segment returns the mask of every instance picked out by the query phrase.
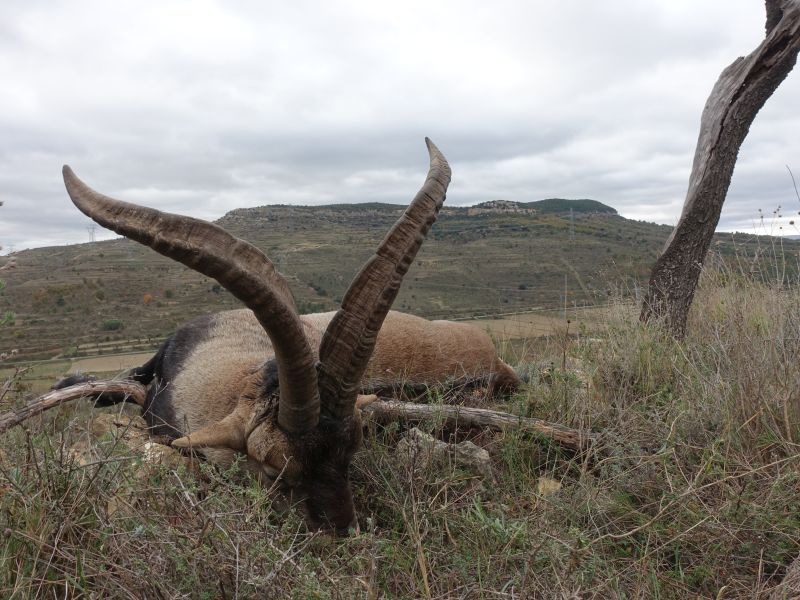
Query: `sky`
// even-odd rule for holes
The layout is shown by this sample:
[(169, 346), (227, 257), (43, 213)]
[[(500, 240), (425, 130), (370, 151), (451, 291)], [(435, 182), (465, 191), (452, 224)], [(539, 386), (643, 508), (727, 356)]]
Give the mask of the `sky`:
[[(529, 201), (552, 197), (595, 199), (616, 208), (624, 217), (674, 225), (682, 209), (703, 106), (723, 67), (754, 49), (764, 37), (764, 5), (757, 0), (575, 0), (343, 1), (205, 0), (179, 1), (3, 0), (0, 4), (0, 243), (4, 252), (116, 237), (106, 230), (89, 231), (90, 221), (69, 202), (60, 173), (65, 162), (92, 188), (120, 199), (213, 221), (232, 209), (270, 204), (321, 204), (374, 201), (407, 204), (422, 184), (428, 166), (423, 137), (430, 136), (450, 161), (454, 173), (446, 204), (459, 207), (494, 199)], [(798, 234), (800, 230), (790, 223), (800, 210), (788, 166), (800, 182), (800, 68), (796, 68), (760, 111), (742, 148), (718, 229), (751, 233)]]

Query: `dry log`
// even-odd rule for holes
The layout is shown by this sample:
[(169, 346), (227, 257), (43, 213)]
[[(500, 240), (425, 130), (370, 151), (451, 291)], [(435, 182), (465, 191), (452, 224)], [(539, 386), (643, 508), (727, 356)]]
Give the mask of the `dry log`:
[[(361, 408), (365, 419), (378, 423), (386, 423), (401, 420), (407, 421), (442, 420), (450, 426), (480, 427), (503, 431), (524, 430), (546, 437), (561, 445), (578, 450), (589, 448), (596, 440), (596, 434), (570, 428), (538, 419), (521, 417), (502, 412), (461, 406), (417, 404), (387, 399), (379, 399)], [(140, 406), (144, 404), (147, 389), (142, 385), (131, 381), (98, 380), (79, 384), (49, 392), (29, 402), (25, 407), (0, 415), (0, 434), (34, 416), (59, 405), (75, 399), (105, 395), (125, 396)]]
[(84, 383), (49, 392), (32, 400), (22, 408), (0, 415), (0, 434), (30, 418), (54, 407), (72, 400), (88, 397), (97, 397), (103, 394), (124, 395), (137, 404), (143, 405), (145, 400), (146, 388), (138, 383), (130, 381), (116, 381), (105, 380)]
[(769, 596), (769, 600), (787, 600), (800, 598), (800, 556), (788, 567), (783, 580), (780, 584), (773, 588)]
[(569, 428), (564, 426), (533, 418), (520, 417), (508, 413), (483, 409), (451, 405), (416, 404), (386, 399), (382, 399), (362, 407), (362, 414), (365, 419), (381, 423), (386, 423), (402, 420), (414, 421), (433, 420), (443, 420), (449, 426), (482, 427), (501, 431), (520, 430), (528, 431), (548, 438), (561, 445), (578, 450), (585, 450), (592, 446), (597, 438), (597, 434)]

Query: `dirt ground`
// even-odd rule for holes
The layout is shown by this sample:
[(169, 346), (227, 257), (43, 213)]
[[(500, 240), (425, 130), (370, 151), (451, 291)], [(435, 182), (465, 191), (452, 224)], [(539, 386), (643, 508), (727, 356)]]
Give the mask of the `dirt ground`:
[(123, 371), (141, 365), (149, 359), (153, 354), (152, 352), (135, 353), (74, 359), (71, 364), (69, 370), (71, 372), (80, 371), (86, 373)]
[[(482, 319), (474, 321), (475, 324), (485, 328), (496, 340), (519, 340), (556, 335), (563, 335), (567, 329), (567, 324), (563, 316), (555, 316), (551, 314), (532, 313), (510, 315), (497, 319)], [(566, 315), (569, 322), (568, 333), (573, 334), (579, 331), (595, 331), (602, 328), (608, 317), (607, 311), (603, 308), (584, 310), (569, 310)]]
[(552, 335), (559, 331), (563, 331), (565, 325), (563, 319), (539, 315), (528, 314), (511, 316), (501, 319), (495, 319), (479, 320), (474, 323), (484, 328), (496, 339), (505, 340), (533, 338)]

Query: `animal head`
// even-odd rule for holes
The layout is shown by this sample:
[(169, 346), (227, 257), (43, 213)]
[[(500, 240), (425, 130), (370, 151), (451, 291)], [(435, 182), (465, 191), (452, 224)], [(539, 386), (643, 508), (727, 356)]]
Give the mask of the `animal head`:
[(345, 530), (356, 522), (348, 478), (349, 463), (361, 440), (361, 423), (356, 406), (358, 385), (373, 351), (379, 329), (398, 292), (404, 276), (443, 203), (451, 172), (446, 160), (433, 143), (426, 139), (430, 160), (429, 173), (422, 188), (351, 283), (336, 314), (325, 331), (317, 356), (307, 339), (287, 283), (262, 251), (211, 223), (116, 200), (94, 191), (77, 178), (67, 165), (63, 170), (66, 188), (74, 204), (95, 222), (217, 280), (252, 311), (272, 342), (275, 358), (257, 371), (243, 375), (226, 393), (236, 397), (235, 409), (220, 421), (173, 441), (176, 447), (225, 448), (247, 453), (249, 463), (256, 462), (267, 477), (278, 480), (304, 501), (311, 524)]

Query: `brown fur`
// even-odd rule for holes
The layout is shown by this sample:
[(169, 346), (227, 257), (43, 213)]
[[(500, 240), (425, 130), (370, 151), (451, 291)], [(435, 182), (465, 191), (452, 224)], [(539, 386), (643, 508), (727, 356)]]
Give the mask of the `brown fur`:
[[(302, 474), (309, 468), (302, 464), (302, 446), (282, 431), (274, 420), (258, 417), (275, 409), (272, 405), (264, 407), (263, 364), (273, 356), (271, 342), (251, 311), (242, 309), (216, 314), (209, 322), (209, 329), (185, 357), (173, 381), (169, 382), (169, 401), (175, 420), (174, 425), (180, 435), (192, 434), (209, 427), (234, 427), (238, 433), (237, 441), (224, 447), (206, 447), (201, 451), (212, 463), (230, 465), (239, 453), (247, 454), (247, 467), (270, 486), (281, 473), (282, 483), (291, 488), (301, 481), (310, 481)], [(499, 358), (488, 334), (474, 325), (444, 321), (429, 321), (412, 315), (391, 311), (387, 316), (362, 382), (362, 388), (388, 387), (410, 383), (430, 386), (480, 379), (489, 381), (490, 392), (505, 393), (515, 390), (519, 383), (516, 373)], [(325, 330), (335, 312), (304, 315), (301, 319), (312, 348), (317, 349)]]
[[(390, 310), (379, 333), (376, 346), (362, 381), (363, 390), (406, 384), (433, 386), (463, 381), (488, 380), (491, 393), (512, 393), (520, 383), (515, 371), (500, 359), (488, 334), (474, 325), (447, 321), (430, 321), (408, 314)], [(191, 432), (220, 421), (234, 410), (246, 388), (248, 377), (256, 377), (254, 370), (273, 355), (271, 342), (250, 310), (240, 309), (217, 314), (205, 340), (198, 344), (184, 362), (183, 368), (172, 383), (172, 404), (180, 431)], [(317, 350), (323, 334), (335, 312), (327, 312), (301, 316), (311, 347)]]
[[(406, 382), (432, 386), (467, 380), (498, 380), (497, 391), (512, 392), (521, 383), (514, 370), (499, 358), (490, 336), (483, 330), (475, 325), (443, 320), (430, 321), (420, 317), (391, 310), (387, 315), (378, 336), (376, 345), (362, 380), (362, 388), (398, 385)], [(318, 349), (325, 330), (336, 313), (332, 312), (306, 314), (300, 317), (312, 348)], [(257, 324), (249, 310), (227, 312), (233, 317)]]

